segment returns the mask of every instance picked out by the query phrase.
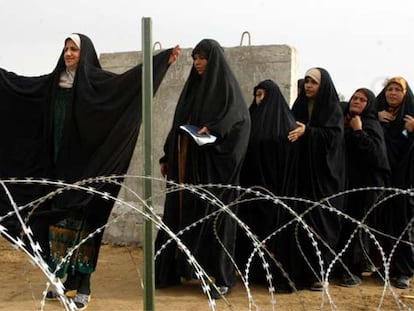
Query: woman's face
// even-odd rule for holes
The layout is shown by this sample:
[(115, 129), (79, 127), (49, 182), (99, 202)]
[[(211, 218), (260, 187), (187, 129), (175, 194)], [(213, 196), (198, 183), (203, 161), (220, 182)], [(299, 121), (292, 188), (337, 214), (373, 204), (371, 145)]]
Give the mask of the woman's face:
[(385, 97), (387, 102), (389, 106), (394, 108), (398, 107), (402, 104), (404, 97), (404, 93), (403, 89), (400, 84), (393, 82), (391, 82), (386, 88), (385, 93)]
[(74, 41), (70, 39), (68, 39), (65, 44), (64, 53), (64, 59), (66, 67), (71, 70), (75, 70), (79, 62), (80, 58), (80, 50), (76, 45)]
[(367, 97), (363, 91), (356, 91), (351, 98), (349, 107), (349, 111), (351, 115), (360, 115), (365, 108), (368, 100)]
[(266, 93), (264, 89), (257, 89), (255, 93), (255, 101), (257, 105), (261, 104), (261, 103), (263, 100), (265, 96), (265, 92)]
[(317, 95), (319, 90), (320, 84), (316, 81), (310, 77), (305, 77), (304, 87), (304, 91), (307, 98), (314, 99)]
[(203, 55), (199, 54), (195, 54), (193, 60), (193, 64), (196, 70), (199, 75), (203, 75), (205, 72), (207, 68), (208, 61)]

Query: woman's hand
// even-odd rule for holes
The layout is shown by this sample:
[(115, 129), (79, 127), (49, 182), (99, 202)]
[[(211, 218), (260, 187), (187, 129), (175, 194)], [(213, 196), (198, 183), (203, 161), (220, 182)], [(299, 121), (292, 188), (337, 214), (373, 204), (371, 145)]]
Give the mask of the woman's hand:
[(304, 135), (306, 127), (305, 124), (302, 123), (296, 120), (297, 128), (289, 132), (288, 137), (289, 141), (293, 142), (297, 141), (300, 137)]
[(160, 162), (160, 171), (163, 177), (166, 177), (168, 172), (168, 164), (166, 162), (162, 162), (161, 164)]
[(169, 65), (175, 62), (178, 58), (180, 54), (181, 50), (180, 46), (178, 45), (176, 45), (173, 49), (170, 55), (168, 63)]
[(358, 130), (362, 130), (362, 123), (361, 119), (359, 115), (356, 115), (352, 117), (349, 122), (350, 127), (355, 131)]
[(388, 123), (395, 120), (395, 116), (389, 112), (385, 110), (378, 112), (378, 118), (380, 122)]
[(210, 133), (209, 129), (205, 126), (201, 128), (197, 133), (199, 135), (210, 134)]
[(410, 133), (414, 132), (414, 119), (413, 117), (409, 115), (405, 115), (403, 119), (404, 119), (405, 123), (405, 129)]

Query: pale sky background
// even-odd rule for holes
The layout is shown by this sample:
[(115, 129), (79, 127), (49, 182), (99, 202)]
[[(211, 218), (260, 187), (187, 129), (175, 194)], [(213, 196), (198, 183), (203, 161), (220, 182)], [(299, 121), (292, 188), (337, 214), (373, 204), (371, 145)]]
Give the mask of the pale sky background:
[[(0, 67), (22, 75), (33, 76), (50, 73), (56, 64), (66, 36), (73, 32), (84, 33), (92, 39), (98, 54), (103, 53), (141, 50), (142, 31), (141, 26), (142, 17), (151, 17), (153, 42), (159, 41), (164, 49), (179, 44), (183, 48), (191, 48), (204, 38), (214, 38), (224, 47), (240, 46), (242, 32), (247, 31), (251, 34), (251, 45), (265, 45), (284, 44), (294, 47), (298, 54), (298, 74), (301, 78), (308, 68), (316, 66), (323, 67), (329, 71), (338, 91), (348, 99), (357, 87), (370, 87), (377, 95), (385, 78), (398, 75), (407, 79), (410, 86), (414, 89), (414, 0), (408, 0), (257, 0), (161, 1), (151, 0), (74, 0), (70, 1), (52, 0), (0, 0), (0, 32), (1, 36), (0, 53)], [(245, 37), (244, 46), (249, 41)]]

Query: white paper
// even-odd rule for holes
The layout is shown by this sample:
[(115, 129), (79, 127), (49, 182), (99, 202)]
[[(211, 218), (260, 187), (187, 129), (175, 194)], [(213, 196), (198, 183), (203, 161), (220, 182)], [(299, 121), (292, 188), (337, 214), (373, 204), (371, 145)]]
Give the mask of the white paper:
[(215, 136), (211, 134), (199, 134), (197, 133), (200, 129), (201, 128), (194, 125), (181, 125), (180, 128), (181, 129), (189, 134), (199, 146), (201, 146), (206, 144), (213, 143), (216, 141), (216, 136)]

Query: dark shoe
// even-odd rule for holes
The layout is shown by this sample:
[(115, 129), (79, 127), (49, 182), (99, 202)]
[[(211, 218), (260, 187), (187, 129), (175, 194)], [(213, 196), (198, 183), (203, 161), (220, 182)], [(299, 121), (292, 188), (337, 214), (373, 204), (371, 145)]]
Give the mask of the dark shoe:
[(46, 297), (44, 297), (48, 300), (57, 300), (59, 296), (57, 292), (53, 290), (50, 291), (49, 290), (46, 294)]
[(78, 292), (74, 298), (73, 297), (73, 302), (75, 303), (77, 310), (81, 311), (86, 309), (90, 300), (90, 295), (79, 293)]
[(230, 289), (229, 287), (225, 286), (218, 286), (218, 292), (217, 289), (213, 287), (212, 289), (211, 296), (213, 299), (218, 300), (216, 299), (221, 299), (229, 293)]
[(362, 282), (361, 278), (355, 275), (351, 275), (347, 274), (348, 275), (343, 276), (341, 282), (340, 281), (340, 286), (347, 287), (354, 287), (359, 286)]
[(289, 294), (294, 292), (293, 288), (288, 284), (283, 283), (278, 285), (275, 288), (275, 292), (279, 294)]
[(171, 286), (182, 285), (182, 282), (180, 278), (170, 278), (172, 279), (163, 280), (161, 281), (156, 279), (155, 282), (155, 288), (158, 289), (163, 289)]
[(321, 282), (317, 281), (318, 282), (314, 282), (310, 287), (310, 290), (313, 291), (323, 291), (323, 284)]
[[(51, 290), (46, 293), (46, 300), (58, 300), (59, 295), (58, 294), (55, 290)], [(71, 298), (75, 297), (76, 293), (76, 290), (65, 290), (64, 293), (66, 297)]]
[(395, 281), (394, 286), (400, 289), (407, 289), (410, 285), (410, 278), (407, 276), (406, 276), (400, 275), (402, 276), (398, 276)]
[(373, 278), (374, 277), (378, 279), (382, 279), (382, 281), (385, 277), (385, 272), (383, 268), (381, 268), (377, 269), (373, 274)]
[(362, 272), (362, 276), (372, 276), (377, 270), (377, 269), (373, 264), (369, 263), (367, 263), (364, 267)]
[(364, 272), (368, 273), (372, 273), (376, 272), (377, 269), (373, 264), (369, 263), (365, 265), (363, 273)]

